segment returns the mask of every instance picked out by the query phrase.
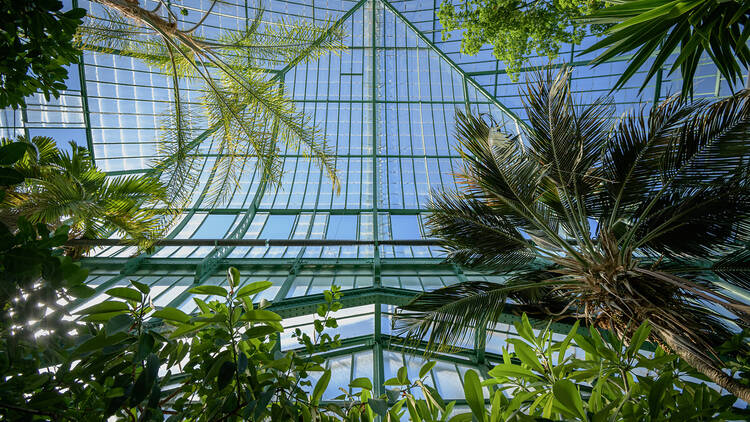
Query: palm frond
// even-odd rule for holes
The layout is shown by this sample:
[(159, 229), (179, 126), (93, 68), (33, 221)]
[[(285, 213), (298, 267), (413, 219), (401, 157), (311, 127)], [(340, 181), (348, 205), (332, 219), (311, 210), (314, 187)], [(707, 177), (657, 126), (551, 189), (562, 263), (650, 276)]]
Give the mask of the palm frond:
[(406, 305), (400, 307), (395, 322), (396, 332), (400, 335), (405, 335), (408, 341), (427, 339), (429, 350), (450, 351), (471, 338), (475, 330), (495, 323), (500, 319), (509, 296), (528, 290), (546, 289), (568, 282), (554, 278), (548, 279), (543, 276), (543, 281), (536, 280), (528, 281), (510, 281), (505, 284), (482, 282), (470, 282), (457, 284), (421, 294)]
[(713, 265), (711, 270), (725, 281), (731, 284), (750, 291), (750, 248), (746, 247), (724, 257)]

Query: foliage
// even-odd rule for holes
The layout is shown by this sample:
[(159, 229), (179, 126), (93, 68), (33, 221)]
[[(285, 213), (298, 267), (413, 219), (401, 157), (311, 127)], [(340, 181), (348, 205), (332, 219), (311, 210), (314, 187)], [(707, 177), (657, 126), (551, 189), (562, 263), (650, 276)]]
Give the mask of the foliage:
[(640, 324), (648, 320), (652, 328), (651, 339), (669, 349), (717, 383), (748, 402), (750, 388), (723, 373), (724, 362), (715, 349), (735, 333), (737, 324), (745, 328), (750, 320), (750, 306), (725, 288), (747, 291), (750, 286), (750, 257), (745, 246), (750, 240), (750, 143), (746, 137), (750, 123), (750, 90), (712, 103), (685, 103), (674, 97), (653, 108), (649, 116), (631, 112), (614, 125), (611, 100), (604, 98), (576, 107), (569, 90), (567, 70), (555, 77), (549, 73), (528, 86), (524, 102), (531, 127), (521, 136), (528, 142), (523, 146), (519, 137), (505, 137), (480, 118), (458, 112), (456, 133), (463, 149), (464, 170), (458, 176), (462, 192), (436, 193), (429, 222), (433, 235), (443, 240), (453, 262), (508, 274), (506, 283), (468, 282), (425, 293), (403, 308), (399, 320), (414, 338), (428, 338), (432, 346), (457, 344), (476, 328), (497, 322), (508, 297), (532, 314), (585, 319), (591, 325), (611, 329), (618, 338), (629, 338)]
[(80, 51), (74, 47), (73, 37), (85, 14), (85, 9), (75, 8), (62, 13), (63, 2), (58, 0), (1, 0), (0, 5), (0, 89), (0, 109), (10, 107), (15, 108), (27, 106), (24, 97), (41, 91), (48, 101), (51, 95), (57, 98), (61, 89), (65, 89), (64, 82), (69, 74), (64, 65), (78, 62)]
[[(68, 226), (60, 226), (52, 233), (42, 224), (35, 226), (21, 217), (12, 233), (6, 225), (0, 223), (0, 378), (4, 379), (0, 386), (0, 415), (11, 420), (25, 420), (29, 414), (45, 415), (48, 409), (65, 403), (65, 394), (56, 388), (53, 378), (45, 369), (58, 361), (66, 348), (73, 342), (65, 333), (72, 327), (60, 317), (66, 313), (58, 298), (85, 297), (93, 290), (83, 284), (88, 272), (62, 253), (60, 247), (68, 240)], [(22, 158), (25, 146), (19, 143), (0, 146), (0, 187), (0, 195), (4, 194), (7, 186), (23, 180), (22, 175), (9, 167)]]
[[(450, 31), (464, 30), (461, 42), (461, 53), (475, 55), (484, 44), (492, 44), (495, 58), (504, 62), (508, 74), (514, 81), (529, 56), (534, 53), (556, 59), (561, 43), (579, 44), (586, 33), (586, 25), (579, 22), (580, 18), (603, 6), (603, 2), (595, 0), (574, 0), (521, 2), (514, 0), (462, 0), (458, 6), (449, 0), (443, 0), (437, 15), (443, 28), (443, 40), (448, 39)], [(593, 31), (598, 31), (602, 28), (596, 26)]]
[(124, 234), (134, 243), (145, 248), (150, 246), (152, 240), (159, 237), (162, 232), (162, 215), (152, 209), (164, 199), (164, 188), (157, 179), (142, 175), (110, 177), (95, 167), (88, 151), (72, 142), (70, 152), (60, 150), (52, 139), (47, 137), (35, 137), (29, 140), (22, 136), (15, 141), (0, 139), (0, 144), (8, 148), (19, 145), (22, 158), (4, 171), (13, 171), (16, 182), (24, 181), (8, 189), (0, 204), (0, 217), (9, 227), (13, 227), (16, 219), (21, 215), (34, 224), (39, 223), (50, 225), (53, 229), (65, 223), (71, 227), (70, 236), (78, 238), (105, 238), (114, 232)]
[[(674, 355), (665, 353), (660, 347), (653, 353), (641, 351), (650, 330), (649, 323), (642, 324), (628, 341), (621, 341), (610, 335), (601, 335), (598, 329), (591, 327), (585, 335), (576, 323), (562, 340), (554, 341), (548, 324), (536, 334), (525, 314), (515, 326), (520, 338), (510, 339), (503, 352), (503, 362), (489, 370), (490, 378), (480, 383), (484, 386), (497, 386), (490, 396), (490, 406), (486, 406), (482, 395), (469, 392), (480, 387), (478, 377), (466, 374), (464, 388), (472, 414), (454, 416), (452, 421), (470, 421), (472, 416), (479, 421), (532, 421), (537, 420), (616, 421), (704, 421), (739, 420), (747, 417), (747, 412), (732, 407), (736, 397), (721, 394), (700, 381), (701, 376)], [(572, 347), (583, 349), (574, 353)]]
[(679, 68), (683, 80), (682, 97), (693, 96), (694, 77), (702, 55), (706, 52), (733, 90), (734, 83), (742, 85), (743, 69), (750, 67), (750, 51), (747, 44), (750, 33), (750, 5), (747, 1), (695, 0), (684, 2), (673, 0), (619, 0), (609, 7), (597, 11), (584, 19), (588, 22), (598, 24), (616, 24), (605, 32), (606, 38), (589, 47), (584, 53), (606, 48), (593, 62), (596, 66), (612, 58), (633, 52), (634, 56), (613, 89), (621, 87), (655, 55), (642, 86), (641, 91), (664, 65), (674, 52), (679, 53), (669, 71), (670, 74)]
[[(170, 4), (161, 1), (153, 12), (142, 8), (137, 3), (124, 0), (97, 0), (105, 7), (104, 12), (91, 17), (81, 31), (82, 47), (96, 51), (116, 52), (139, 58), (160, 70), (171, 79), (171, 108), (164, 113), (164, 127), (159, 148), (159, 159), (153, 164), (156, 172), (165, 174), (169, 196), (180, 205), (189, 200), (202, 170), (202, 157), (197, 153), (205, 141), (216, 140), (218, 157), (210, 171), (210, 202), (214, 205), (227, 200), (243, 176), (259, 169), (265, 181), (279, 182), (282, 174), (280, 152), (283, 147), (292, 152), (301, 150), (315, 160), (332, 180), (335, 189), (339, 189), (334, 160), (330, 155), (322, 132), (309, 122), (313, 119), (297, 109), (283, 89), (282, 73), (271, 77), (271, 73), (317, 58), (328, 52), (342, 50), (344, 34), (339, 26), (331, 24), (320, 25), (304, 20), (290, 20), (274, 23), (264, 23), (261, 7), (244, 29), (222, 31), (214, 41), (197, 35), (219, 2), (214, 0), (196, 23), (179, 22)], [(195, 107), (190, 104), (185, 89), (188, 84), (202, 91), (203, 114), (211, 127), (206, 134), (199, 135), (193, 127), (198, 123), (203, 124)]]

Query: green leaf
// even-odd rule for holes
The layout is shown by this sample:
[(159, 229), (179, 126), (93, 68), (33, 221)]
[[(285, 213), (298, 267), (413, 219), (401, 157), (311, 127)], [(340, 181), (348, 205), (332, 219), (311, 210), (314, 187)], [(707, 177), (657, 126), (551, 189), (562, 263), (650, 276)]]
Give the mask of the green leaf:
[(256, 282), (250, 283), (242, 287), (237, 293), (237, 297), (240, 298), (246, 296), (253, 295), (257, 293), (267, 289), (273, 285), (273, 283), (269, 281), (260, 281)]
[(96, 293), (96, 290), (92, 288), (85, 285), (77, 285), (67, 289), (67, 292), (74, 297), (79, 298), (87, 298), (91, 296)]
[(331, 375), (331, 370), (327, 369), (321, 376), (314, 388), (311, 397), (311, 403), (316, 406), (320, 403), (320, 399), (321, 399), (324, 392), (327, 388), (330, 381)]
[(372, 384), (369, 378), (363, 377), (353, 379), (349, 385), (349, 386), (353, 388), (360, 388), (368, 390), (372, 390), (373, 388)]
[(397, 377), (401, 385), (409, 385), (408, 372), (406, 367), (402, 367), (398, 369), (397, 373)]
[(9, 186), (18, 184), (24, 181), (25, 179), (24, 175), (18, 171), (12, 168), (4, 167), (0, 167), (0, 186)]
[(435, 361), (431, 361), (426, 363), (421, 367), (421, 368), (419, 372), (419, 378), (422, 378), (429, 373), (430, 370), (435, 366), (437, 362)]
[(240, 273), (238, 269), (234, 267), (229, 267), (227, 271), (227, 277), (229, 284), (232, 288), (236, 287), (241, 281), (240, 277)]
[(145, 294), (149, 294), (150, 290), (150, 288), (145, 284), (134, 280), (130, 280), (130, 283), (135, 287), (142, 293)]
[(369, 399), (367, 402), (368, 406), (378, 415), (382, 417), (386, 416), (388, 409), (388, 405), (385, 399)]
[(0, 147), (0, 165), (11, 165), (22, 159), (27, 149), (27, 144), (23, 142), (14, 142)]
[(630, 357), (635, 356), (641, 348), (643, 344), (648, 337), (650, 333), (651, 329), (650, 323), (646, 320), (639, 327), (634, 334), (626, 351), (626, 355)]
[(451, 417), (448, 422), (472, 422), (474, 417), (472, 413), (460, 413), (462, 414), (458, 414)]
[(110, 296), (119, 298), (127, 300), (131, 300), (137, 302), (141, 302), (142, 298), (142, 294), (137, 290), (131, 288), (125, 287), (117, 287), (108, 290), (104, 292)]
[(129, 309), (127, 304), (125, 302), (113, 301), (106, 301), (100, 303), (84, 309), (75, 313), (81, 315), (86, 315), (118, 312), (122, 311), (126, 311)]
[(562, 379), (555, 382), (553, 386), (553, 393), (556, 400), (564, 409), (568, 411), (570, 415), (579, 418), (584, 421), (587, 420), (586, 414), (583, 409), (583, 403), (579, 392), (574, 383), (566, 379)]
[(255, 310), (251, 311), (248, 311), (243, 314), (241, 319), (244, 321), (251, 321), (249, 322), (258, 321), (281, 321), (282, 317), (274, 312), (265, 310)]
[(464, 392), (467, 403), (478, 421), (485, 421), (485, 410), (483, 393), (480, 379), (475, 370), (468, 369), (464, 377)]
[(159, 318), (165, 320), (172, 321), (176, 321), (182, 323), (186, 323), (190, 321), (190, 316), (178, 309), (171, 307), (166, 307), (153, 313), (153, 318)]
[(514, 345), (514, 350), (516, 354), (523, 364), (524, 364), (539, 372), (544, 373), (544, 368), (539, 361), (537, 356), (533, 349), (526, 343), (519, 339), (509, 339), (508, 341)]
[(219, 390), (224, 389), (229, 383), (232, 379), (236, 368), (233, 362), (229, 361), (224, 361), (219, 369), (217, 377), (217, 383)]
[(532, 381), (539, 380), (539, 379), (534, 373), (527, 369), (515, 364), (509, 363), (511, 364), (501, 364), (496, 366), (489, 371), (489, 375), (493, 377), (512, 378), (521, 378)]
[(135, 356), (134, 354), (133, 362), (139, 362), (146, 358), (152, 352), (155, 345), (155, 339), (152, 335), (148, 333), (143, 333), (140, 337), (137, 350)]
[(276, 333), (276, 332), (280, 331), (273, 327), (265, 325), (257, 326), (248, 329), (243, 335), (249, 338), (256, 338), (265, 336)]
[(108, 335), (112, 335), (119, 332), (128, 330), (134, 323), (134, 319), (130, 315), (126, 314), (119, 314), (110, 319), (106, 324), (105, 329)]
[(192, 288), (188, 290), (189, 293), (198, 294), (212, 295), (224, 297), (227, 297), (228, 293), (227, 290), (219, 286), (209, 285), (202, 285), (204, 286), (199, 286)]

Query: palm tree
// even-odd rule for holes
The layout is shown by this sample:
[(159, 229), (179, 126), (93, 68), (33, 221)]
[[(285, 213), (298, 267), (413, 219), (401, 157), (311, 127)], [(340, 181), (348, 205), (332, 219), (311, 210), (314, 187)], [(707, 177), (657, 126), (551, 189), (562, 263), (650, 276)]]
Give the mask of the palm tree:
[(605, 37), (580, 54), (585, 54), (602, 49), (607, 49), (591, 62), (595, 65), (602, 64), (613, 58), (629, 54), (635, 55), (612, 89), (619, 89), (652, 58), (650, 67), (641, 87), (641, 91), (664, 66), (673, 53), (679, 53), (668, 70), (670, 74), (679, 68), (682, 79), (682, 97), (692, 96), (695, 74), (702, 56), (705, 52), (731, 87), (738, 83), (742, 87), (743, 70), (750, 68), (750, 49), (748, 43), (750, 20), (750, 3), (743, 1), (697, 0), (685, 2), (677, 0), (613, 0), (609, 6), (596, 11), (581, 20), (596, 25), (611, 25), (604, 33)]
[[(71, 236), (77, 238), (106, 238), (114, 232), (119, 233), (142, 248), (148, 248), (154, 239), (159, 238), (166, 227), (163, 220), (163, 211), (154, 210), (154, 205), (162, 205), (165, 198), (165, 189), (157, 179), (142, 175), (109, 177), (95, 167), (87, 150), (71, 142), (71, 152), (61, 151), (51, 138), (36, 136), (29, 141), (23, 136), (16, 140), (27, 143), (27, 150), (23, 158), (13, 166), (25, 177), (25, 181), (6, 190), (0, 206), (0, 219), (10, 227), (14, 227), (18, 217), (22, 216), (33, 223), (42, 223), (55, 227), (65, 224), (71, 226)], [(1, 139), (0, 145), (7, 145), (11, 140)]]
[(538, 315), (579, 319), (611, 330), (621, 338), (628, 338), (647, 319), (653, 327), (651, 340), (672, 351), (716, 383), (745, 401), (750, 401), (750, 389), (723, 372), (716, 347), (750, 322), (750, 307), (735, 294), (750, 288), (750, 142), (750, 90), (719, 101), (687, 104), (674, 97), (654, 107), (648, 116), (634, 111), (615, 123), (610, 99), (604, 97), (588, 105), (575, 105), (568, 86), (569, 70), (556, 75), (540, 75), (538, 81), (527, 84), (524, 101), (531, 127), (521, 137), (506, 137), (481, 118), (457, 112), (457, 134), (465, 167), (457, 177), (463, 191), (438, 193), (433, 200), (429, 224), (432, 234), (443, 241), (451, 260), (465, 266), (488, 269), (508, 275), (506, 283), (468, 282), (424, 293), (400, 310), (398, 325), (413, 339), (427, 338), (431, 348), (447, 348), (464, 340), (474, 329), (496, 323), (509, 297), (524, 310)]
[(183, 7), (175, 14), (176, 6), (160, 0), (154, 10), (143, 9), (137, 0), (95, 0), (105, 8), (101, 16), (90, 16), (80, 35), (82, 46), (89, 50), (110, 52), (137, 57), (164, 72), (171, 80), (171, 108), (165, 115), (165, 129), (160, 140), (160, 157), (154, 164), (153, 174), (166, 174), (166, 183), (170, 197), (186, 202), (203, 168), (198, 163), (198, 149), (201, 143), (211, 138), (194, 133), (193, 125), (200, 115), (188, 101), (181, 89), (188, 83), (201, 84), (203, 109), (218, 147), (218, 157), (214, 163), (209, 181), (211, 202), (215, 205), (228, 199), (239, 179), (255, 169), (246, 164), (250, 158), (257, 158), (256, 165), (266, 181), (279, 182), (281, 177), (280, 144), (293, 151), (300, 150), (312, 158), (327, 172), (336, 189), (340, 189), (334, 162), (320, 130), (312, 124), (309, 116), (297, 110), (292, 99), (287, 96), (279, 79), (279, 70), (319, 57), (328, 52), (342, 50), (344, 34), (338, 24), (316, 24), (305, 20), (270, 23), (263, 20), (263, 9), (259, 7), (255, 16), (244, 29), (233, 30), (225, 29), (214, 39), (207, 39), (198, 35), (200, 29), (220, 2), (213, 0), (195, 23), (180, 22), (176, 14), (189, 14)]

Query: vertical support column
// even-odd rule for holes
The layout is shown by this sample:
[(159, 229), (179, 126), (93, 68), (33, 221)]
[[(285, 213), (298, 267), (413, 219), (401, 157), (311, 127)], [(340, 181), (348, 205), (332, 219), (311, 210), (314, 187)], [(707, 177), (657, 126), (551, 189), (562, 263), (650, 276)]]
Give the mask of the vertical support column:
[(378, 198), (379, 194), (378, 177), (377, 108), (377, 60), (376, 39), (377, 35), (376, 26), (377, 13), (376, 9), (378, 0), (370, 0), (371, 14), (371, 19), (370, 23), (371, 27), (371, 78), (372, 136), (372, 166), (373, 198), (373, 224), (374, 256), (373, 263), (373, 283), (375, 287), (381, 287), (380, 267), (379, 236), (379, 225)]
[[(90, 111), (88, 101), (87, 87), (85, 73), (84, 56), (82, 52), (79, 56), (79, 61), (77, 65), (80, 87), (80, 95), (82, 103), (82, 110), (85, 127), (85, 130), (87, 145), (92, 162), (95, 160), (95, 156), (90, 117)], [(78, 7), (78, 0), (73, 0), (72, 5), (74, 8)]]
[(656, 74), (656, 80), (654, 96), (653, 105), (655, 105), (659, 103), (661, 95), (661, 89), (663, 77), (663, 68), (659, 68)]
[(384, 382), (385, 382), (384, 375), (383, 350), (381, 330), (382, 332), (381, 303), (379, 299), (375, 301), (374, 324), (374, 335), (373, 362), (374, 394), (378, 396), (385, 393)]

